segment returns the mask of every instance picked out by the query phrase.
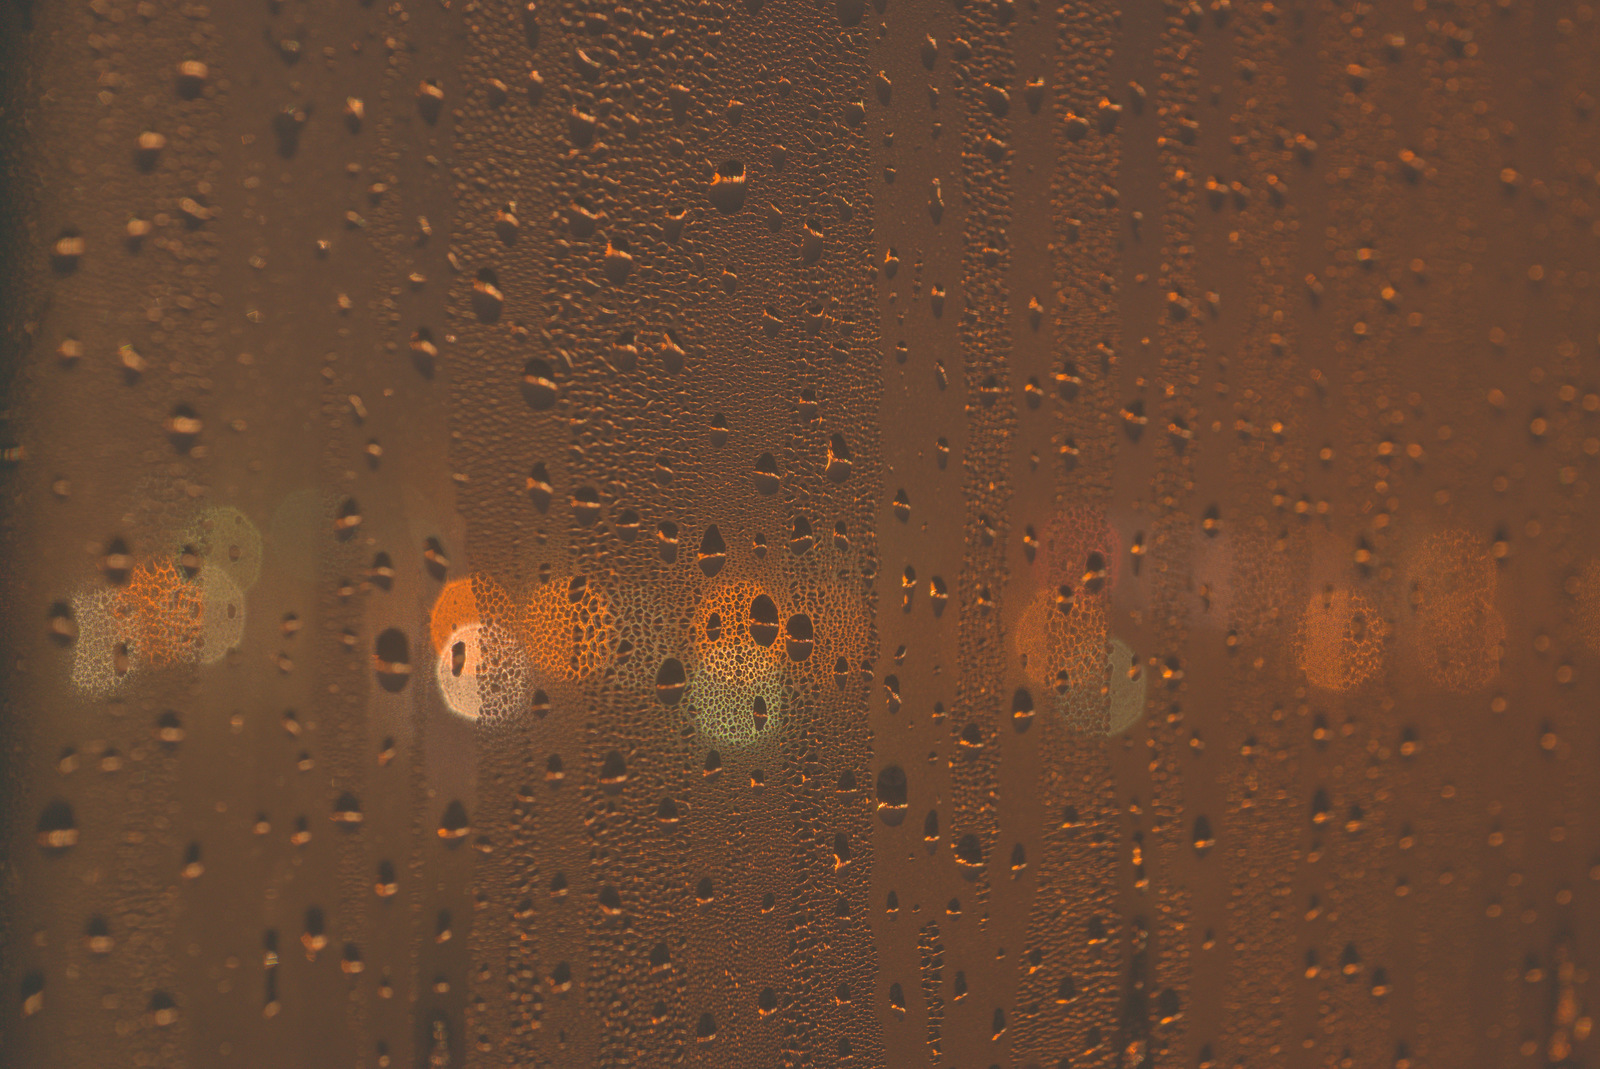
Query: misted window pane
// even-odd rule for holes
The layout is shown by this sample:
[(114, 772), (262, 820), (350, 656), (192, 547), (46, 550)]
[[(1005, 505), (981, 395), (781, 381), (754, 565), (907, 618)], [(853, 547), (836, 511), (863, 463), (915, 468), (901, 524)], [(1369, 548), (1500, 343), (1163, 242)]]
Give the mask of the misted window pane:
[(1600, 513), (1590, 497), (1600, 470), (1600, 26), (1590, 5), (1562, 0), (1142, 0), (1125, 4), (991, 0), (16, 0), (0, 6), (3, 690), (0, 1065), (17, 1066), (931, 1067), (957, 1069), (1555, 1066), (1592, 1065), (1600, 946)]

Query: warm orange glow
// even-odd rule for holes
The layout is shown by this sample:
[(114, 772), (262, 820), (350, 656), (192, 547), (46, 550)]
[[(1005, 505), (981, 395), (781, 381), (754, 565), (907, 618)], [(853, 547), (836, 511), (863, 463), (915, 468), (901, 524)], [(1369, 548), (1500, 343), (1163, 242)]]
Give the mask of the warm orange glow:
[(1364, 595), (1342, 588), (1330, 588), (1311, 598), (1304, 615), (1299, 638), (1299, 665), (1313, 685), (1327, 690), (1342, 691), (1354, 688), (1374, 675), (1381, 665), (1389, 627)]
[(1446, 606), (1467, 598), (1492, 596), (1498, 584), (1497, 569), (1488, 546), (1462, 530), (1447, 530), (1432, 534), (1423, 545), (1411, 570), (1411, 579), (1414, 603), (1423, 611)]
[(1494, 604), (1498, 581), (1497, 567), (1486, 544), (1462, 531), (1436, 532), (1424, 545), (1411, 572), (1410, 595), (1418, 626), (1417, 647), (1424, 671), (1436, 684), (1455, 692), (1466, 692), (1486, 685), (1496, 677), (1506, 636), (1504, 621)]
[(1046, 588), (1037, 592), (1016, 626), (1015, 639), (1017, 651), (1024, 662), (1026, 677), (1037, 690), (1044, 693), (1098, 692), (1104, 685), (1107, 652), (1108, 626), (1105, 598), (1077, 598), (1064, 613), (1056, 591)]
[(772, 731), (782, 703), (785, 656), (780, 621), (787, 618), (788, 610), (761, 585), (745, 580), (717, 584), (696, 607), (691, 628), (695, 656), (690, 699), (702, 732), (725, 743), (750, 741)]
[(535, 588), (527, 598), (520, 615), (519, 625), (534, 671), (548, 678), (569, 681), (590, 677), (600, 671), (612, 659), (616, 644), (616, 628), (608, 598), (595, 582), (580, 577), (557, 577)]
[(435, 602), (430, 615), (430, 637), (433, 649), (436, 654), (442, 651), (453, 633), (462, 627), (480, 623), (477, 601), (474, 591), (475, 577), (464, 577), (447, 582)]
[(783, 645), (780, 638), (775, 637), (763, 644), (757, 636), (766, 637), (765, 627), (777, 637), (779, 629), (772, 621), (752, 617), (752, 606), (763, 595), (772, 601), (778, 621), (786, 616), (764, 588), (755, 583), (739, 581), (717, 587), (700, 602), (694, 615), (692, 633), (697, 662), (716, 666), (717, 684), (737, 687), (759, 684), (767, 679), (773, 666), (783, 667)]
[(1114, 583), (1121, 565), (1119, 550), (1121, 541), (1101, 509), (1079, 506), (1063, 510), (1052, 519), (1042, 532), (1042, 545), (1038, 563), (1045, 578), (1052, 586), (1067, 585), (1074, 593), (1101, 596), (1107, 594)]
[(202, 589), (198, 583), (185, 578), (173, 562), (141, 563), (135, 567), (113, 610), (124, 623), (129, 633), (137, 635), (140, 653), (153, 665), (159, 666), (198, 660), (202, 635), (203, 609)]

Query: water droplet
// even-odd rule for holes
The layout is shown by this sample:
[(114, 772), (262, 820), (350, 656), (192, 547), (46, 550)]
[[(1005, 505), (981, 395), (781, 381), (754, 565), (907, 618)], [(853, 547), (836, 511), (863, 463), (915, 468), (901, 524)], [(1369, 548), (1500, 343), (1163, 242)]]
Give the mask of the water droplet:
[(744, 205), (747, 193), (745, 164), (738, 160), (728, 160), (716, 167), (710, 179), (709, 197), (714, 207), (723, 214), (737, 213)]

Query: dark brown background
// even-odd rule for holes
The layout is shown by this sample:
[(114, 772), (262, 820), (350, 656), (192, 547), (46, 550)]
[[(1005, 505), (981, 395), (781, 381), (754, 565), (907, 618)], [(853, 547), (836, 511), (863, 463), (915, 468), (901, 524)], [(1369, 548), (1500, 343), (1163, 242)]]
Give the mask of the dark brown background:
[[(1590, 495), (1600, 451), (1600, 145), (1596, 13), (1588, 4), (1219, 0), (1115, 5), (873, 0), (511, 4), (508, 0), (77, 0), (5, 4), (5, 800), (0, 1064), (47, 1065), (1409, 1066), (1587, 1065), (1599, 888), (1600, 536)], [(52, 629), (52, 607), (112, 585), (108, 546), (153, 563), (207, 506), (239, 508), (265, 536), (243, 640), (220, 664), (142, 669), (106, 698), (73, 687), (74, 643)], [(451, 715), (433, 682), (427, 617), (442, 581), (476, 573), (518, 593), (575, 574), (605, 591), (638, 656), (584, 681), (550, 685), (550, 710), (491, 728)], [(1113, 737), (1073, 730), (1018, 658), (1060, 516), (1103, 516), (1117, 535), (1108, 630), (1134, 650), (1148, 687), (1143, 720)], [(694, 607), (735, 578), (759, 583), (818, 632), (764, 746), (718, 753), (692, 715), (656, 699), (656, 665), (692, 656)], [(1331, 688), (1304, 622), (1337, 596), (1367, 605), (1382, 660)], [(1430, 549), (1451, 531), (1494, 578), (1479, 617), (1436, 610), (1425, 589)], [(416, 672), (398, 693), (378, 685), (373, 643), (389, 627), (406, 633)], [(1455, 685), (1431, 671), (1440, 632), (1485, 670)], [(705, 577), (695, 551), (713, 523), (729, 546), (725, 572)], [(718, 207), (710, 176), (744, 169), (743, 206)], [(903, 821), (878, 808), (888, 768), (907, 782)], [(40, 844), (66, 805), (77, 838), (63, 850)], [(554, 405), (528, 404), (527, 370), (555, 381)], [(193, 442), (170, 434), (180, 405), (202, 422)], [(752, 476), (765, 453), (779, 476), (770, 495)], [(363, 522), (340, 540), (333, 519), (347, 505)], [(329, 820), (353, 795), (360, 826)]]

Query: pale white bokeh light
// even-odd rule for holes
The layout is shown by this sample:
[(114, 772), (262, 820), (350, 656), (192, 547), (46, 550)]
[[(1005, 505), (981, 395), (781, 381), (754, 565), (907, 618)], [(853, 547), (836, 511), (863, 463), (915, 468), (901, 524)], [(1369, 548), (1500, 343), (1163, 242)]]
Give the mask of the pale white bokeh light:
[(200, 646), (200, 660), (207, 665), (217, 663), (242, 642), (245, 624), (245, 598), (239, 586), (229, 573), (220, 568), (206, 567), (202, 573), (202, 638)]
[(1145, 667), (1139, 664), (1132, 648), (1119, 637), (1110, 639), (1108, 654), (1109, 670), (1109, 720), (1107, 735), (1119, 734), (1136, 724), (1144, 715), (1147, 689), (1147, 673)]
[(112, 611), (115, 595), (111, 590), (76, 594), (71, 602), (78, 627), (71, 678), (76, 687), (94, 697), (104, 696), (119, 687), (135, 669), (134, 636), (123, 620)]
[[(687, 697), (701, 735), (721, 747), (754, 746), (777, 738), (784, 693), (784, 663), (768, 649), (754, 644), (724, 641), (709, 644), (701, 651), (701, 659), (693, 675)], [(765, 720), (758, 728), (755, 710), (758, 697), (765, 711)]]
[(455, 714), (473, 720), (493, 721), (509, 717), (524, 707), (528, 701), (530, 668), (526, 651), (514, 633), (502, 627), (472, 623), (457, 628), (449, 637), (436, 660), (436, 680), (445, 705)]
[(263, 539), (259, 530), (240, 509), (230, 506), (220, 506), (204, 510), (188, 537), (201, 545), (206, 572), (224, 571), (242, 593), (250, 590), (258, 580), (263, 562)]
[(1123, 733), (1138, 723), (1145, 714), (1148, 673), (1130, 645), (1120, 638), (1113, 637), (1104, 644), (1104, 658), (1093, 682), (1070, 689), (1057, 695), (1057, 706), (1070, 728), (1083, 734), (1113, 736)]

